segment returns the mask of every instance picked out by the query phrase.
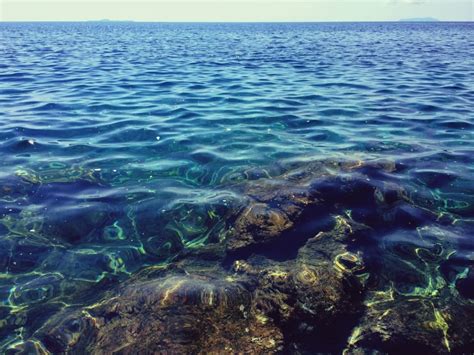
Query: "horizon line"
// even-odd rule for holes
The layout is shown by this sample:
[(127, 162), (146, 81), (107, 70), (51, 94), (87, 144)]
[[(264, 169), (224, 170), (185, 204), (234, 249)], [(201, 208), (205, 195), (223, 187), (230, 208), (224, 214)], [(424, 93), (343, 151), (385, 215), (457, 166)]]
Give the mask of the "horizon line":
[(0, 23), (12, 23), (29, 22), (46, 23), (85, 22), (100, 22), (102, 23), (119, 22), (154, 23), (441, 23), (450, 23), (454, 22), (459, 23), (472, 23), (474, 20), (421, 20), (402, 19), (398, 20), (327, 20), (323, 21), (319, 20), (311, 21), (297, 21), (299, 20), (291, 21), (248, 21), (221, 21), (217, 20), (203, 21), (195, 21), (175, 20), (171, 21), (167, 20), (166, 21), (160, 20), (153, 21), (133, 20), (124, 20), (98, 19), (96, 20), (93, 19), (89, 20), (0, 20)]

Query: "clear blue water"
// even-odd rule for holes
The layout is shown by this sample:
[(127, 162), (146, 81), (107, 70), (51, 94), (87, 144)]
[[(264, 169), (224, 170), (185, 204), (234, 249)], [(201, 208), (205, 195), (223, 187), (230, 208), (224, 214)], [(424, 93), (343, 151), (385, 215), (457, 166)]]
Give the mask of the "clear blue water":
[(0, 343), (2, 351), (28, 338), (52, 316), (66, 307), (88, 305), (100, 299), (101, 293), (147, 266), (168, 263), (184, 250), (215, 243), (226, 228), (228, 212), (241, 207), (247, 197), (232, 184), (278, 175), (290, 166), (301, 166), (314, 161), (391, 162), (398, 169), (367, 177), (376, 184), (396, 183), (412, 192), (422, 209), (438, 215), (438, 223), (416, 216), (417, 230), (391, 224), (380, 242), (384, 251), (404, 242), (410, 248), (418, 247), (414, 234), (431, 227), (452, 250), (455, 270), (472, 283), (463, 286), (466, 295), (474, 284), (466, 272), (474, 263), (474, 29), (473, 23), (240, 24), (69, 23), (1, 23), (0, 28), (0, 328)]

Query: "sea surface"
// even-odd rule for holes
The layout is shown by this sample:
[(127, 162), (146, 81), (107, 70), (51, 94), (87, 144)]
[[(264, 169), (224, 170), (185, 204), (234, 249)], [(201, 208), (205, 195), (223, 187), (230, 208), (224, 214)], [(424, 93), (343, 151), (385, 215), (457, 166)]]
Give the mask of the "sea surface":
[[(0, 352), (14, 351), (33, 338), (38, 348), (54, 351), (54, 345), (42, 343), (38, 335), (52, 317), (68, 310), (91, 306), (142, 269), (173, 263), (186, 252), (226, 242), (226, 232), (250, 197), (240, 187), (277, 179), (281, 184), (291, 172), (319, 162), (333, 178), (331, 197), (338, 192), (337, 209), (315, 217), (326, 222), (306, 227), (307, 236), (331, 229), (333, 217), (339, 213), (376, 231), (374, 236), (360, 244), (360, 252), (371, 260), (389, 260), (384, 281), (404, 297), (438, 297), (448, 288), (467, 303), (474, 300), (474, 23), (390, 23), (212, 24), (108, 22), (64, 23), (0, 23)], [(253, 251), (251, 244), (240, 257), (260, 254), (278, 263), (292, 258), (291, 239), (282, 249), (266, 254), (267, 243)], [(377, 204), (388, 201), (381, 191), (389, 185), (405, 193), (406, 205), (391, 205), (374, 215)], [(362, 176), (368, 187), (354, 193), (344, 190), (345, 182), (353, 178)], [(447, 347), (456, 334), (443, 333)], [(337, 172), (342, 163), (355, 168)], [(233, 260), (223, 262), (225, 269)]]

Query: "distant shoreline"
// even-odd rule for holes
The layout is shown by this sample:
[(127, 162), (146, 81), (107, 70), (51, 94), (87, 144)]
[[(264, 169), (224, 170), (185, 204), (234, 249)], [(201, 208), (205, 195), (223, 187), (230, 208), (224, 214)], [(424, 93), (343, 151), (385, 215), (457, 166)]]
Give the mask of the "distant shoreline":
[(440, 20), (432, 17), (423, 17), (421, 18), (412, 18), (400, 19), (399, 22), (441, 22)]

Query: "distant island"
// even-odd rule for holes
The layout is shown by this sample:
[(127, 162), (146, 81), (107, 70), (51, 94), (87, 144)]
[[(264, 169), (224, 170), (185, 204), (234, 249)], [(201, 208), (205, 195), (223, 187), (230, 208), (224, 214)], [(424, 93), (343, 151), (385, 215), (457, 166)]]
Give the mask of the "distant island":
[(136, 22), (133, 20), (118, 20), (104, 19), (100, 19), (98, 20), (87, 20), (87, 22)]
[(412, 18), (398, 20), (401, 22), (440, 22), (440, 20), (432, 17), (425, 17), (421, 18)]

